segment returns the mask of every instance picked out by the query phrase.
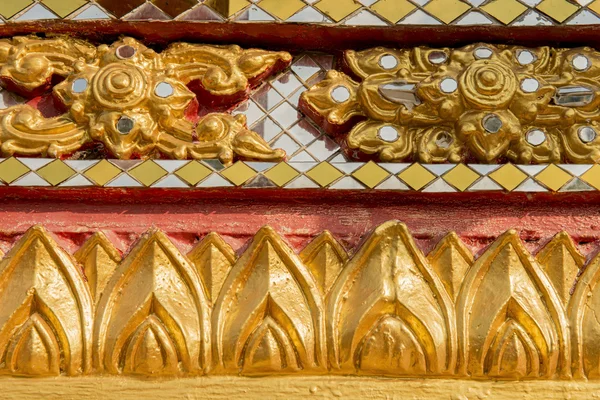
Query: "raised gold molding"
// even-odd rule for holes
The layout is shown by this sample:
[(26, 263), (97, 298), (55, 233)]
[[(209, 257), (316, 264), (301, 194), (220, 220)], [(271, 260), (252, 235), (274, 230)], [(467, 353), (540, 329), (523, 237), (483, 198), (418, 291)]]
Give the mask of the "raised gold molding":
[(456, 49), (445, 48), (437, 49), (426, 48), (396, 49), (379, 47), (361, 51), (346, 50), (343, 59), (343, 68), (347, 73), (331, 70), (324, 79), (302, 94), (301, 108), (331, 135), (343, 135), (343, 143), (354, 158), (375, 157), (384, 162), (413, 160), (427, 163), (476, 161), (490, 163), (508, 160), (521, 163), (595, 163), (600, 161), (599, 114), (597, 110), (600, 99), (600, 53), (590, 48), (561, 49), (548, 47), (526, 48), (519, 46), (474, 44)]
[(54, 97), (68, 113), (48, 119), (32, 105), (17, 105), (0, 112), (0, 134), (1, 150), (4, 155), (19, 155), (63, 157), (93, 142), (103, 143), (107, 153), (121, 159), (144, 156), (163, 156), (179, 159), (195, 159), (218, 158), (225, 164), (230, 164), (234, 158), (279, 161), (286, 157), (282, 149), (273, 150), (257, 133), (248, 130), (244, 115), (233, 116), (221, 112), (198, 113), (198, 108), (203, 107), (210, 111), (224, 109), (247, 97), (249, 90), (271, 74), (285, 68), (291, 61), (291, 54), (284, 52), (272, 52), (255, 49), (244, 50), (237, 46), (210, 46), (175, 42), (160, 54), (131, 38), (124, 38), (110, 45), (94, 46), (87, 42), (64, 36), (48, 39), (21, 37), (0, 40), (0, 79), (8, 89), (31, 99), (51, 89)]
[(102, 374), (143, 376), (186, 377), (201, 375), (358, 375), (423, 378), (530, 379), (597, 379), (600, 364), (598, 282), (600, 278), (600, 256), (587, 263), (566, 232), (560, 232), (533, 257), (513, 229), (502, 234), (476, 258), (454, 232), (444, 237), (426, 258), (403, 223), (391, 220), (373, 229), (351, 257), (327, 230), (316, 237), (298, 254), (269, 226), (261, 228), (239, 256), (216, 232), (206, 235), (186, 257), (165, 234), (155, 228), (142, 235), (123, 258), (102, 232), (96, 232), (71, 258), (41, 226), (33, 226), (0, 261), (0, 345), (3, 373), (15, 376)]

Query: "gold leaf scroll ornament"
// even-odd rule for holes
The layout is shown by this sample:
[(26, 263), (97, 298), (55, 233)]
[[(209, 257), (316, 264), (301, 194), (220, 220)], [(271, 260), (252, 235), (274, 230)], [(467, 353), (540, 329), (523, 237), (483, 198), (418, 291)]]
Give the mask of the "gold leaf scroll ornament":
[[(160, 154), (177, 159), (219, 158), (224, 164), (230, 164), (235, 157), (250, 159), (277, 161), (286, 157), (282, 149), (273, 150), (261, 137), (247, 128), (245, 118), (222, 113), (210, 113), (198, 119), (198, 104), (207, 108), (234, 104), (247, 96), (249, 90), (267, 75), (286, 66), (291, 60), (289, 53), (254, 50), (243, 50), (237, 46), (221, 47), (176, 44), (159, 54), (131, 38), (125, 38), (109, 46), (99, 46), (95, 52), (88, 48), (87, 59), (74, 50), (85, 45), (66, 37), (46, 41), (35, 39), (22, 38), (1, 42), (3, 47), (9, 54), (14, 47), (38, 60), (33, 65), (14, 57), (0, 58), (0, 78), (14, 86), (34, 93), (47, 86), (48, 76), (62, 75), (65, 81), (53, 87), (53, 94), (68, 110), (67, 114), (54, 118), (44, 118), (40, 112), (28, 105), (15, 106), (0, 113), (2, 151), (6, 154), (39, 155), (57, 157), (67, 155), (92, 142), (102, 142), (108, 153), (121, 159), (126, 159)], [(66, 55), (62, 64), (48, 51)], [(48, 63), (48, 68), (33, 68), (40, 63)], [(23, 68), (29, 68), (26, 74), (22, 73)]]
[(478, 43), (455, 49), (434, 49), (419, 47), (411, 49), (393, 49), (380, 47), (359, 51), (345, 51), (342, 67), (348, 74), (330, 70), (325, 78), (301, 96), (301, 109), (333, 136), (340, 137), (341, 143), (354, 158), (378, 158), (382, 161), (461, 162), (475, 160), (487, 163), (510, 161), (524, 163), (552, 163), (560, 162), (587, 163), (600, 161), (599, 111), (600, 97), (600, 53), (590, 48), (554, 49), (546, 47), (532, 48)]

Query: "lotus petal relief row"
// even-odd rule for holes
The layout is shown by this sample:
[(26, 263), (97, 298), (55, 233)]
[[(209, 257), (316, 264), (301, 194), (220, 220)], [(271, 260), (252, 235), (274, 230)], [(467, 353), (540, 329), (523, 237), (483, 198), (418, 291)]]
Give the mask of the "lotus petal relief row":
[[(598, 375), (598, 344), (593, 333), (598, 329), (595, 298), (600, 277), (598, 256), (587, 263), (567, 233), (560, 232), (533, 257), (513, 230), (500, 236), (476, 258), (456, 234), (450, 233), (425, 257), (404, 224), (391, 220), (375, 228), (351, 257), (329, 232), (324, 232), (297, 254), (273, 228), (262, 227), (239, 256), (217, 233), (208, 234), (187, 256), (181, 253), (168, 236), (155, 229), (143, 234), (123, 258), (103, 233), (94, 233), (73, 257), (65, 252), (45, 229), (35, 225), (19, 240), (0, 263), (0, 298), (4, 316), (0, 320), (0, 345), (4, 350), (2, 368), (8, 374), (32, 376), (65, 374), (70, 375), (103, 373), (157, 376), (212, 374), (368, 374), (372, 375), (531, 379), (594, 377)], [(45, 285), (43, 277), (52, 278), (53, 285)]]

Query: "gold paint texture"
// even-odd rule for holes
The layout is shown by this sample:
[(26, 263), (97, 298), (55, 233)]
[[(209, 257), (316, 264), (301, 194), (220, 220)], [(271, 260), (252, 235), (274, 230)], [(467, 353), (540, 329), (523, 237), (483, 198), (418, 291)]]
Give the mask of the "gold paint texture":
[[(225, 164), (230, 164), (235, 157), (243, 159), (277, 161), (285, 159), (285, 151), (272, 148), (257, 134), (247, 129), (244, 115), (232, 116), (225, 113), (210, 113), (193, 122), (185, 118), (186, 111), (204, 100), (209, 109), (244, 95), (250, 88), (269, 74), (284, 67), (291, 62), (291, 54), (284, 52), (272, 52), (255, 49), (244, 50), (237, 46), (210, 46), (175, 42), (160, 54), (131, 38), (124, 38), (110, 45), (94, 46), (86, 42), (66, 37), (43, 39), (32, 37), (16, 37), (0, 40), (0, 78), (11, 88), (32, 97), (52, 87), (54, 77), (65, 79), (53, 88), (52, 94), (69, 110), (65, 115), (47, 119), (36, 109), (28, 105), (12, 106), (0, 113), (0, 134), (1, 150), (4, 155), (12, 154), (59, 157), (69, 154), (92, 142), (101, 142), (109, 153), (120, 159), (161, 155), (178, 159), (218, 158)], [(198, 99), (187, 84), (200, 86), (204, 95)]]
[[(325, 79), (302, 94), (301, 103), (304, 110), (330, 133), (347, 135), (343, 140), (354, 155), (371, 155), (384, 162), (413, 160), (428, 163), (475, 161), (489, 163), (510, 161), (522, 163), (595, 163), (600, 161), (600, 134), (586, 135), (590, 128), (598, 132), (600, 93), (600, 53), (590, 48), (563, 49), (547, 47), (531, 48), (504, 45), (472, 44), (458, 49), (443, 48), (437, 49), (419, 47), (408, 49), (376, 48), (360, 51), (349, 50), (344, 53), (342, 69), (347, 72), (329, 71)], [(528, 140), (528, 134), (534, 131), (532, 139)]]
[(208, 234), (187, 256), (182, 254), (164, 233), (155, 229), (143, 234), (123, 259), (102, 233), (96, 233), (71, 258), (41, 226), (32, 227), (0, 261), (0, 372), (16, 376), (73, 375), (100, 373), (151, 376), (310, 374), (353, 374), (385, 376), (520, 379), (596, 378), (600, 373), (600, 324), (596, 316), (600, 309), (600, 256), (595, 256), (583, 270), (584, 259), (566, 233), (560, 232), (534, 258), (524, 247), (515, 230), (502, 234), (476, 259), (456, 234), (450, 232), (426, 258), (403, 223), (390, 220), (372, 231), (351, 258), (328, 231), (318, 236), (298, 254), (270, 227), (262, 228), (238, 257), (216, 232)]

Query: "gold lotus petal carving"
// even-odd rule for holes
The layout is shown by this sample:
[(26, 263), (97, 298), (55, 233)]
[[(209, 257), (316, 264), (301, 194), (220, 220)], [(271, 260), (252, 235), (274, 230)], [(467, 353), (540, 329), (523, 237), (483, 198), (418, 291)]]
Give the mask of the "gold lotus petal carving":
[[(301, 109), (327, 132), (340, 140), (355, 158), (377, 158), (383, 162), (404, 161), (417, 161), (429, 163), (458, 162), (472, 159), (487, 163), (510, 161), (524, 163), (592, 163), (600, 161), (599, 135), (600, 69), (596, 63), (600, 60), (600, 53), (590, 48), (565, 49), (545, 47), (533, 48), (477, 43), (460, 48), (435, 49), (420, 47), (401, 49), (379, 47), (359, 51), (349, 50), (344, 53), (340, 71), (328, 71), (326, 78), (301, 95)], [(345, 96), (335, 95), (341, 86), (347, 91)]]
[[(273, 149), (257, 134), (249, 130), (243, 116), (234, 117), (223, 112), (199, 113), (199, 107), (209, 110), (224, 110), (248, 97), (250, 90), (271, 74), (284, 68), (291, 62), (291, 54), (284, 52), (273, 52), (254, 49), (245, 50), (237, 46), (210, 46), (176, 42), (160, 54), (131, 38), (124, 38), (110, 45), (93, 46), (89, 43), (67, 37), (44, 39), (29, 37), (17, 37), (0, 43), (0, 78), (8, 89), (31, 98), (52, 89), (52, 96), (67, 110), (62, 116), (47, 118), (31, 105), (14, 106), (0, 112), (0, 139), (2, 154), (62, 157), (94, 143), (102, 143), (107, 154), (122, 159), (157, 156), (181, 159), (219, 158), (224, 164), (230, 164), (236, 158), (271, 161), (282, 161), (286, 155), (282, 149)], [(55, 84), (59, 76), (63, 82)]]
[(154, 229), (142, 235), (123, 259), (103, 233), (93, 234), (71, 258), (41, 226), (33, 227), (15, 244), (0, 263), (0, 373), (16, 376), (107, 374), (154, 376), (304, 374), (346, 374), (494, 379), (596, 379), (600, 376), (599, 309), (600, 256), (587, 263), (569, 236), (561, 231), (533, 257), (513, 230), (506, 232), (475, 258), (456, 233), (448, 233), (425, 258), (404, 224), (391, 220), (374, 229), (350, 257), (329, 231), (317, 236), (298, 254), (270, 227), (261, 228), (240, 256), (216, 233), (207, 234), (186, 257), (163, 232)]
[[(105, 289), (98, 306), (95, 330), (96, 368), (113, 373), (131, 372), (145, 374), (169, 375), (176, 373), (198, 373), (209, 366), (210, 354), (210, 306), (206, 291), (193, 265), (180, 253), (166, 236), (161, 231), (151, 231), (144, 235), (115, 271)], [(145, 363), (131, 358), (143, 358), (145, 354), (156, 359)]]

